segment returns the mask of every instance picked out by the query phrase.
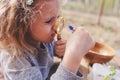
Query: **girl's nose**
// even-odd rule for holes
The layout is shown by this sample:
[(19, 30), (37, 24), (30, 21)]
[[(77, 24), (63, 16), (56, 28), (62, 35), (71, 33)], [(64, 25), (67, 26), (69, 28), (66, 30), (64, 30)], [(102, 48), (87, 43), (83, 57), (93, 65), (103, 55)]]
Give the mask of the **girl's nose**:
[(56, 33), (56, 27), (58, 23), (57, 24), (57, 19), (53, 22), (52, 27), (52, 31), (53, 29)]

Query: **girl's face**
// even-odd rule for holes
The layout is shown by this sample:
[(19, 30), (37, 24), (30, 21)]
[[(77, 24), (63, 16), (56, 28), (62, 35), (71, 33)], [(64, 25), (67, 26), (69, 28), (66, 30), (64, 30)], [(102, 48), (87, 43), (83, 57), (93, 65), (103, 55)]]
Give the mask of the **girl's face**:
[(39, 41), (48, 43), (52, 42), (55, 36), (55, 31), (53, 29), (54, 23), (55, 25), (56, 20), (59, 16), (59, 1), (57, 0), (49, 0), (45, 2), (46, 1), (44, 1), (40, 3), (37, 3), (36, 6), (37, 12), (35, 16), (36, 18), (34, 22), (32, 24), (30, 28), (30, 31), (33, 38), (34, 39), (39, 42)]

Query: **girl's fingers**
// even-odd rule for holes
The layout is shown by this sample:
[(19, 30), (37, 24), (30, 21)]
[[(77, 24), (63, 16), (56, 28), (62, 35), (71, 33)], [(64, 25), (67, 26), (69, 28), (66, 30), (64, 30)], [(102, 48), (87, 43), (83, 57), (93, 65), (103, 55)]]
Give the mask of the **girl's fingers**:
[(59, 57), (64, 56), (64, 53), (62, 51), (61, 53), (57, 53), (57, 54)]
[(56, 50), (57, 53), (64, 53), (65, 52), (65, 48), (64, 50)]
[(56, 45), (61, 45), (66, 44), (66, 40), (58, 40), (57, 42), (56, 40)]
[(66, 46), (66, 41), (64, 40), (58, 40), (57, 42), (56, 40), (55, 50), (57, 55), (60, 57), (64, 55)]
[(57, 50), (65, 50), (66, 45), (56, 45), (55, 48)]

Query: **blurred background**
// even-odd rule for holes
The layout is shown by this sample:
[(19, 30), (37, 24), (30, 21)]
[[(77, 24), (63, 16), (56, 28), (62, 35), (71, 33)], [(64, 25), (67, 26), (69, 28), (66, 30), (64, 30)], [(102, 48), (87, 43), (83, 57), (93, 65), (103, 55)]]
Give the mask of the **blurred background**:
[(83, 27), (88, 30), (89, 34), (90, 32), (91, 34), (95, 40), (106, 44), (107, 45), (111, 46), (113, 48), (120, 54), (120, 0), (63, 0), (62, 5), (62, 15), (65, 19), (65, 28), (62, 33), (62, 37), (65, 39), (69, 38), (69, 37), (72, 31), (68, 30), (68, 26), (71, 25), (75, 27)]

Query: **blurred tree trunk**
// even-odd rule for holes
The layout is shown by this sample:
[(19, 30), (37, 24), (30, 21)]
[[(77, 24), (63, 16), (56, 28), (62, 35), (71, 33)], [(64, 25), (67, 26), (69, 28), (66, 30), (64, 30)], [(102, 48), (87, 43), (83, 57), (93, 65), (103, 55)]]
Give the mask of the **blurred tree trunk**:
[(104, 8), (105, 0), (102, 0), (101, 5), (100, 11), (98, 19), (98, 25), (101, 25), (101, 16), (102, 18)]
[(119, 11), (119, 4), (120, 0), (115, 0), (114, 5), (113, 11), (116, 15)]

